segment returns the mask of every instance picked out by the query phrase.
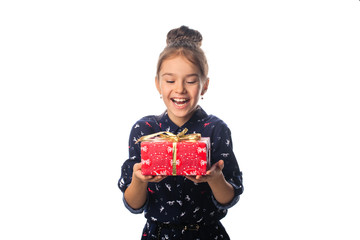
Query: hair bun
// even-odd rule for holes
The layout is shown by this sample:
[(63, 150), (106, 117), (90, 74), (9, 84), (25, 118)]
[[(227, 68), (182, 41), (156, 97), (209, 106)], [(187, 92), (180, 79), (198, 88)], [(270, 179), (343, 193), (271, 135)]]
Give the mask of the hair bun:
[(195, 45), (196, 47), (200, 47), (202, 42), (202, 35), (196, 30), (191, 29), (186, 26), (182, 26), (179, 28), (173, 29), (168, 32), (166, 42), (168, 46), (175, 45)]

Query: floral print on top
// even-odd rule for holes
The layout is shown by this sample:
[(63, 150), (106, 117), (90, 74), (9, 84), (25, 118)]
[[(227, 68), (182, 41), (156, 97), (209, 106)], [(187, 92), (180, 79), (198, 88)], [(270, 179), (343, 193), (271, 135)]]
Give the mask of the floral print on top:
[[(118, 183), (119, 187), (123, 193), (131, 182), (134, 164), (141, 162), (140, 151), (140, 143), (134, 144), (142, 136), (162, 131), (167, 131), (177, 134), (187, 127), (189, 133), (199, 133), (204, 137), (210, 137), (211, 145), (211, 165), (220, 160), (224, 160), (224, 166), (223, 173), (225, 178), (234, 188), (235, 195), (232, 201), (228, 205), (223, 205), (217, 202), (213, 195), (208, 183), (195, 183), (187, 179), (183, 176), (169, 176), (158, 183), (148, 183), (148, 189), (147, 200), (143, 207), (139, 209), (133, 209), (124, 201), (126, 208), (133, 213), (140, 213), (145, 212), (145, 217), (147, 221), (142, 234), (142, 239), (229, 239), (229, 238), (224, 228), (219, 221), (227, 214), (227, 209), (236, 204), (240, 195), (243, 191), (242, 178), (242, 173), (239, 168), (238, 164), (232, 149), (232, 142), (230, 130), (222, 120), (212, 115), (207, 115), (205, 111), (199, 106), (189, 121), (180, 127), (173, 123), (168, 116), (166, 110), (162, 115), (156, 116), (153, 115), (144, 117), (135, 123), (130, 133), (129, 146), (129, 158), (123, 165), (121, 171), (121, 177)], [(197, 231), (187, 231), (177, 228), (164, 228), (159, 232), (158, 223), (177, 224), (198, 224), (202, 227)]]

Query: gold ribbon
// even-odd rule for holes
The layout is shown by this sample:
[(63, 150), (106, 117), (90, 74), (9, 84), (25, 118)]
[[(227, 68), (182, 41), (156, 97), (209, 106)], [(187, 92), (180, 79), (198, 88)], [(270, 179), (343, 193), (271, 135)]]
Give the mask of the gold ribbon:
[(176, 135), (170, 132), (164, 131), (144, 136), (138, 139), (135, 143), (135, 144), (139, 142), (146, 141), (152, 141), (156, 136), (159, 139), (167, 141), (173, 142), (173, 157), (172, 161), (173, 173), (172, 173), (175, 177), (176, 173), (176, 166), (177, 146), (177, 142), (182, 141), (196, 141), (201, 139), (201, 134), (197, 133), (191, 134), (186, 134), (188, 130), (186, 127), (184, 130), (177, 134)]
[(153, 140), (153, 138), (157, 137), (162, 140), (174, 142), (184, 141), (188, 140), (189, 141), (196, 141), (202, 138), (200, 133), (189, 134), (185, 135), (187, 133), (188, 129), (186, 127), (185, 129), (176, 135), (170, 132), (165, 131), (159, 132), (152, 134), (143, 136), (136, 141), (135, 144), (139, 142), (145, 141), (149, 141)]
[(172, 174), (174, 177), (177, 173), (176, 170), (176, 166), (177, 150), (177, 142), (173, 142), (173, 152), (172, 167), (173, 168)]

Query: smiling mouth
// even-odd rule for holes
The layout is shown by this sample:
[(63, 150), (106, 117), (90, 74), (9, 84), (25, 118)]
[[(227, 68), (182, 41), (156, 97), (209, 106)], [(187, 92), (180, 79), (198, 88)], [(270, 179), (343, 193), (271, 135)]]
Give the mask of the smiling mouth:
[(190, 101), (190, 99), (180, 98), (171, 98), (172, 102), (176, 105), (181, 107), (182, 106), (183, 106)]

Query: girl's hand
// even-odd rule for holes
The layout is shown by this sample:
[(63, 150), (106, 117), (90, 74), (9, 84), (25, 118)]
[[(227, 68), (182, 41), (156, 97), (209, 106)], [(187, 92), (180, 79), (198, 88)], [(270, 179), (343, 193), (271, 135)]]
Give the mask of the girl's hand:
[(132, 181), (131, 182), (127, 189), (125, 190), (124, 197), (129, 206), (134, 209), (140, 209), (145, 204), (147, 197), (148, 192), (147, 185), (148, 187), (148, 182), (158, 182), (164, 179), (167, 176), (144, 176), (141, 172), (141, 163), (136, 163), (133, 167)]
[(206, 175), (188, 176), (186, 176), (186, 178), (196, 183), (206, 182), (210, 183), (219, 179), (223, 178), (223, 175), (222, 170), (224, 167), (224, 162), (223, 160), (219, 160), (218, 162), (211, 166), (211, 167), (206, 173)]
[(152, 182), (159, 182), (166, 178), (168, 176), (159, 176), (161, 175), (155, 176), (147, 176), (142, 174), (141, 171), (141, 163), (135, 163), (133, 167), (133, 179), (135, 178), (137, 180), (143, 183)]

